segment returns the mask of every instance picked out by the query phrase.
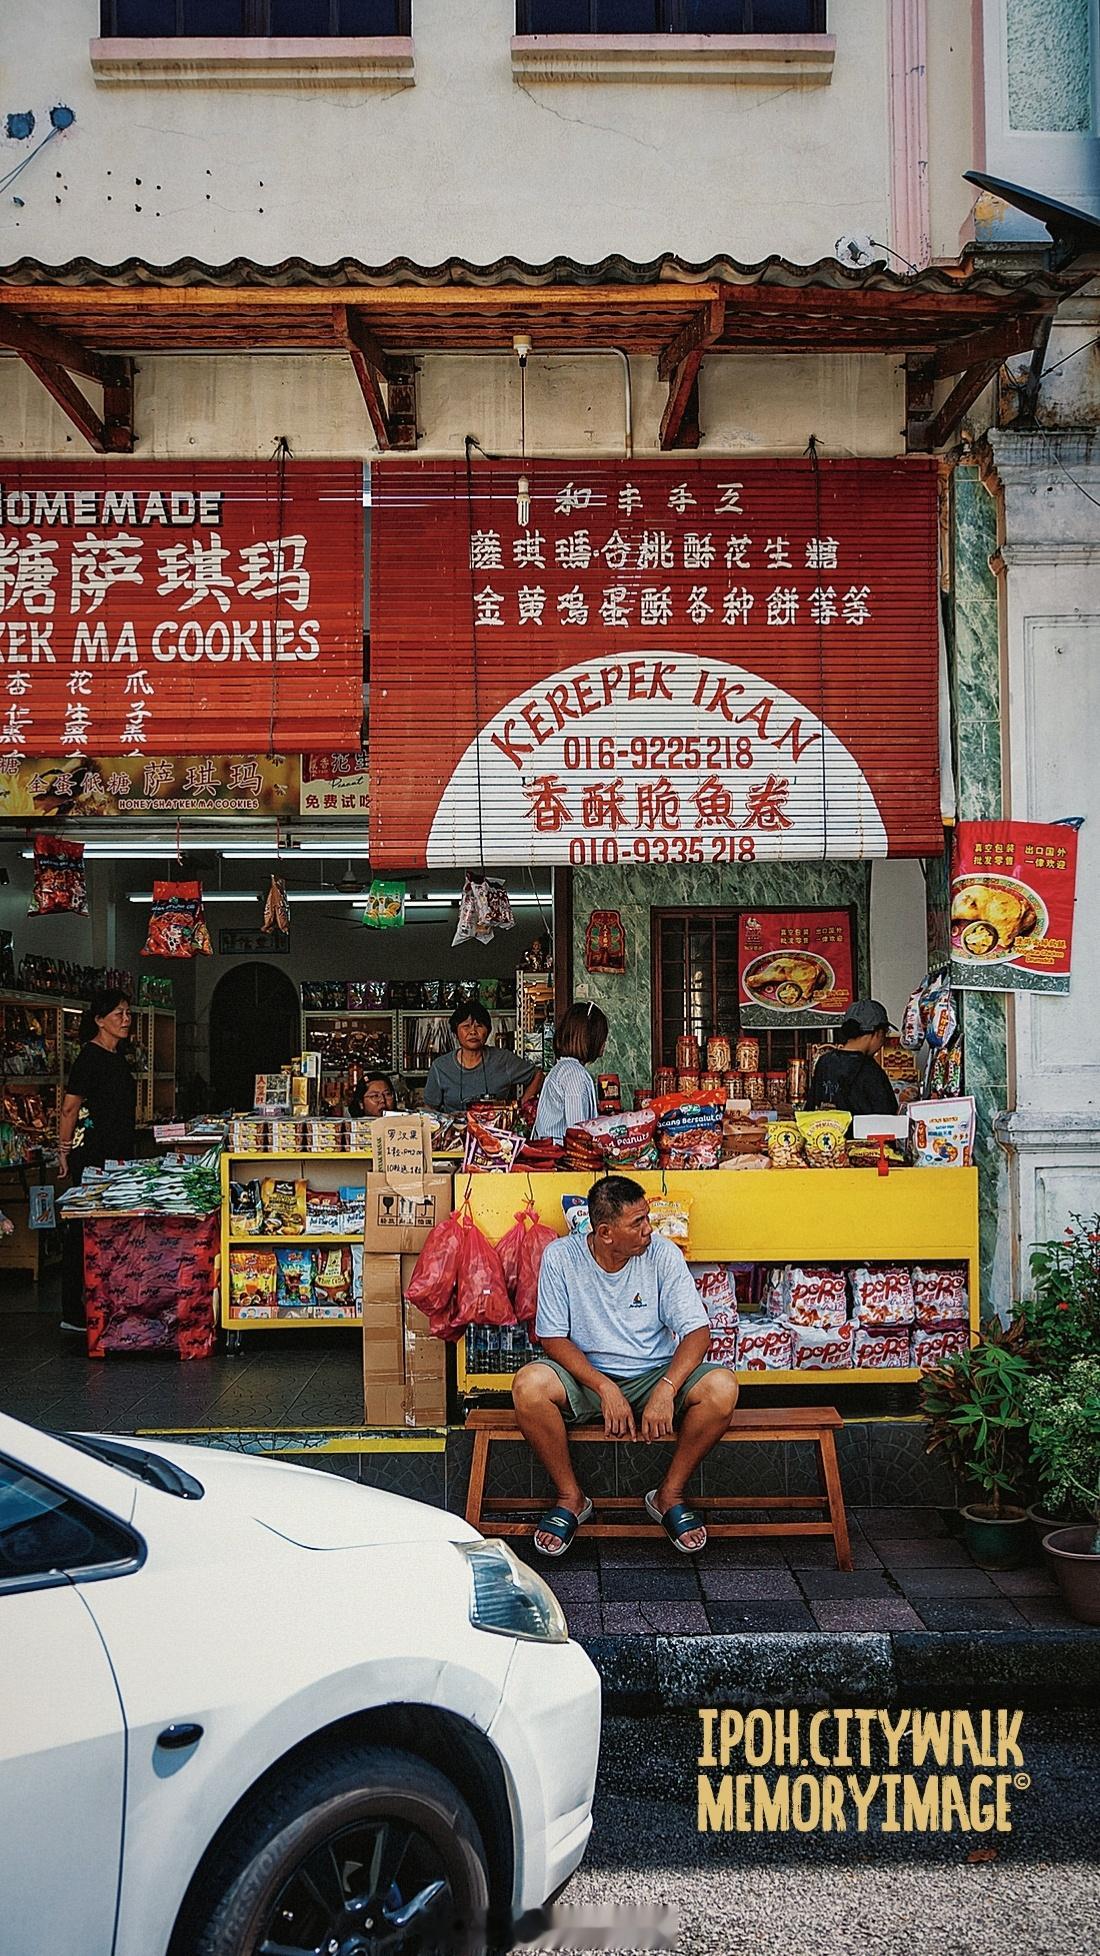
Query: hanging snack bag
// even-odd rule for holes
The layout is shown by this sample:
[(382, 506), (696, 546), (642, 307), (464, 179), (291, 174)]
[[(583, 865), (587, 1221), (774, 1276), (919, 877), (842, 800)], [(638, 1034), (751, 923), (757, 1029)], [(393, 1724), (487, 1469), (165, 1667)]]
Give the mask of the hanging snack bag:
[(915, 1266), (912, 1272), (916, 1324), (928, 1328), (948, 1324), (955, 1325), (967, 1322), (969, 1314), (968, 1282), (966, 1268), (958, 1266), (943, 1268)]
[(966, 1325), (952, 1326), (923, 1327), (918, 1325), (912, 1332), (911, 1347), (911, 1363), (924, 1369), (940, 1364), (947, 1358), (968, 1349), (970, 1344), (970, 1332)]
[(229, 1191), (230, 1233), (235, 1236), (252, 1236), (261, 1233), (262, 1213), (259, 1181), (252, 1180), (245, 1182), (231, 1181)]
[(904, 1326), (882, 1329), (869, 1329), (857, 1323), (852, 1350), (852, 1362), (857, 1369), (909, 1367), (910, 1363), (910, 1336), (908, 1327)]
[(910, 1148), (915, 1166), (968, 1167), (972, 1165), (975, 1128), (975, 1103), (973, 1097), (961, 1096), (953, 1099), (912, 1103), (909, 1109), (910, 1125)]
[(314, 1311), (317, 1316), (345, 1316), (353, 1310), (353, 1259), (351, 1245), (331, 1245), (313, 1250), (313, 1291)]
[(771, 1167), (777, 1169), (801, 1168), (806, 1166), (804, 1137), (796, 1122), (780, 1120), (768, 1124), (766, 1131), (766, 1146)]
[(926, 989), (922, 1006), (922, 1016), (925, 1038), (930, 1048), (936, 1052), (952, 1043), (958, 1030), (958, 1023), (951, 986), (946, 974), (941, 973)]
[(662, 1236), (677, 1247), (685, 1257), (690, 1257), (690, 1221), (691, 1197), (656, 1197), (649, 1202), (649, 1220), (654, 1234)]
[(563, 1211), (568, 1233), (583, 1236), (590, 1234), (591, 1226), (587, 1197), (568, 1194), (561, 1198)]
[(882, 1265), (869, 1267), (861, 1266), (852, 1272), (852, 1286), (854, 1302), (854, 1317), (863, 1327), (908, 1326), (914, 1320), (914, 1303), (913, 1284), (909, 1271), (904, 1266)]
[(402, 926), (405, 921), (406, 886), (403, 881), (374, 878), (367, 896), (363, 917), (364, 925), (373, 928), (394, 928)]
[(246, 1247), (231, 1250), (229, 1256), (230, 1318), (246, 1319), (274, 1319), (277, 1314), (277, 1271), (276, 1252), (271, 1249)]
[(87, 914), (87, 896), (84, 865), (84, 844), (49, 835), (37, 835), (34, 839), (34, 875), (32, 899), (28, 911), (29, 916), (53, 913)]
[(141, 951), (142, 957), (157, 956), (187, 959), (214, 954), (204, 914), (201, 882), (174, 882), (155, 880), (153, 887), (153, 904), (148, 927), (146, 942)]
[(851, 1114), (846, 1111), (829, 1109), (811, 1111), (797, 1110), (796, 1122), (805, 1139), (806, 1164), (812, 1168), (847, 1166), (847, 1150), (846, 1139), (851, 1123)]
[(280, 1316), (309, 1316), (313, 1300), (313, 1260), (311, 1251), (299, 1245), (278, 1248), (275, 1252), (277, 1268), (277, 1302)]
[(782, 1321), (762, 1317), (758, 1318), (743, 1318), (740, 1322), (737, 1344), (737, 1364), (739, 1370), (754, 1371), (790, 1369), (792, 1359), (792, 1333), (790, 1327)]
[(795, 1266), (787, 1274), (787, 1320), (792, 1327), (824, 1329), (834, 1328), (844, 1323), (847, 1317), (847, 1283), (844, 1271), (822, 1268), (803, 1268)]
[(265, 932), (286, 934), (289, 930), (289, 912), (285, 880), (273, 874), (270, 880), (270, 886), (265, 902), (262, 927)]
[(262, 1234), (269, 1236), (300, 1236), (305, 1233), (307, 1220), (307, 1190), (305, 1180), (280, 1180), (265, 1178), (261, 1184), (262, 1220)]
[(827, 1329), (821, 1329), (802, 1326), (794, 1327), (792, 1333), (792, 1367), (797, 1370), (834, 1370), (850, 1368), (852, 1360), (853, 1326), (849, 1321)]

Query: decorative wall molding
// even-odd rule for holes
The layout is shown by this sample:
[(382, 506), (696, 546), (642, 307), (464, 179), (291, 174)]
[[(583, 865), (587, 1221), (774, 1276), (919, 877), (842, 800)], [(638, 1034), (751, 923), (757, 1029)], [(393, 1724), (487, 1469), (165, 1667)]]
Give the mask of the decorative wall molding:
[(695, 83), (768, 85), (825, 84), (831, 81), (837, 45), (833, 35), (570, 35), (514, 36), (511, 41), (512, 78), (521, 83)]
[(97, 84), (108, 87), (237, 88), (272, 89), (354, 87), (411, 87), (415, 83), (412, 37), (343, 38), (333, 37), (120, 38), (94, 38), (89, 45), (90, 61)]
[(918, 270), (926, 266), (931, 258), (927, 60), (927, 0), (890, 0), (889, 31), (892, 240), (897, 255)]

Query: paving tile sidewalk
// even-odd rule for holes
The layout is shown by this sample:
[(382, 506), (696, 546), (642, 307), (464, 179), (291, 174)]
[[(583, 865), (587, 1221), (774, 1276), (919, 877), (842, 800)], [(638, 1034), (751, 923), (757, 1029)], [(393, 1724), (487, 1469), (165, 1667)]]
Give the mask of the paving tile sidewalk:
[(1033, 1629), (1084, 1630), (1063, 1608), (1057, 1588), (1040, 1561), (1007, 1573), (980, 1569), (949, 1529), (950, 1516), (933, 1508), (850, 1510), (854, 1570), (838, 1571), (830, 1542), (798, 1539), (713, 1541), (699, 1558), (688, 1558), (657, 1538), (602, 1543), (579, 1536), (561, 1561), (543, 1559), (523, 1540), (512, 1545), (556, 1589), (575, 1636), (691, 1636), (772, 1631), (836, 1632), (1021, 1632)]

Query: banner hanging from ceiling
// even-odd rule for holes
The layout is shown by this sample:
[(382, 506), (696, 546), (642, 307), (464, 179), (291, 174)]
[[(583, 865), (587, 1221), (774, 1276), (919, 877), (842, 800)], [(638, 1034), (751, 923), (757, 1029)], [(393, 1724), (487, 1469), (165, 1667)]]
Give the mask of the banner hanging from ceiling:
[(1066, 993), (1070, 990), (1073, 918), (1075, 905), (1078, 834), (1072, 823), (960, 822), (954, 830), (950, 911), (952, 984), (961, 989)]
[(619, 463), (473, 462), (470, 471), (441, 463), (388, 462), (373, 472), (372, 577), (371, 848), (377, 868), (477, 864), (731, 863), (754, 860), (935, 854), (942, 848), (937, 745), (937, 481), (934, 461), (673, 460)]
[(358, 464), (175, 463), (75, 463), (0, 464), (0, 769), (15, 773), (27, 758), (60, 754), (183, 755), (196, 747), (233, 754), (358, 747), (362, 714), (363, 546), (362, 476)]
[(151, 758), (120, 756), (24, 761), (15, 771), (0, 765), (0, 817), (66, 820), (166, 815), (174, 821), (208, 815), (292, 816), (298, 812), (300, 763), (299, 756), (274, 756), (187, 754)]

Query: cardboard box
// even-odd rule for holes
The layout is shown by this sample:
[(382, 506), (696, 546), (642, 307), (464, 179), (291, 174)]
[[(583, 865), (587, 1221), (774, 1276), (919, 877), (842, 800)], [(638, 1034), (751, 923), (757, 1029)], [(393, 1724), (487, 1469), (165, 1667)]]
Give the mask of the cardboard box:
[(366, 1386), (364, 1409), (364, 1424), (372, 1426), (401, 1428), (406, 1424), (405, 1402), (406, 1388), (403, 1382), (371, 1383)]
[(407, 1381), (404, 1393), (404, 1421), (408, 1427), (441, 1426), (446, 1425), (446, 1381), (442, 1378), (418, 1378)]
[(450, 1176), (433, 1174), (425, 1176), (421, 1192), (416, 1195), (399, 1195), (391, 1188), (384, 1175), (368, 1171), (366, 1178), (365, 1250), (369, 1253), (382, 1253), (395, 1256), (420, 1253), (432, 1228), (452, 1212), (453, 1184)]

